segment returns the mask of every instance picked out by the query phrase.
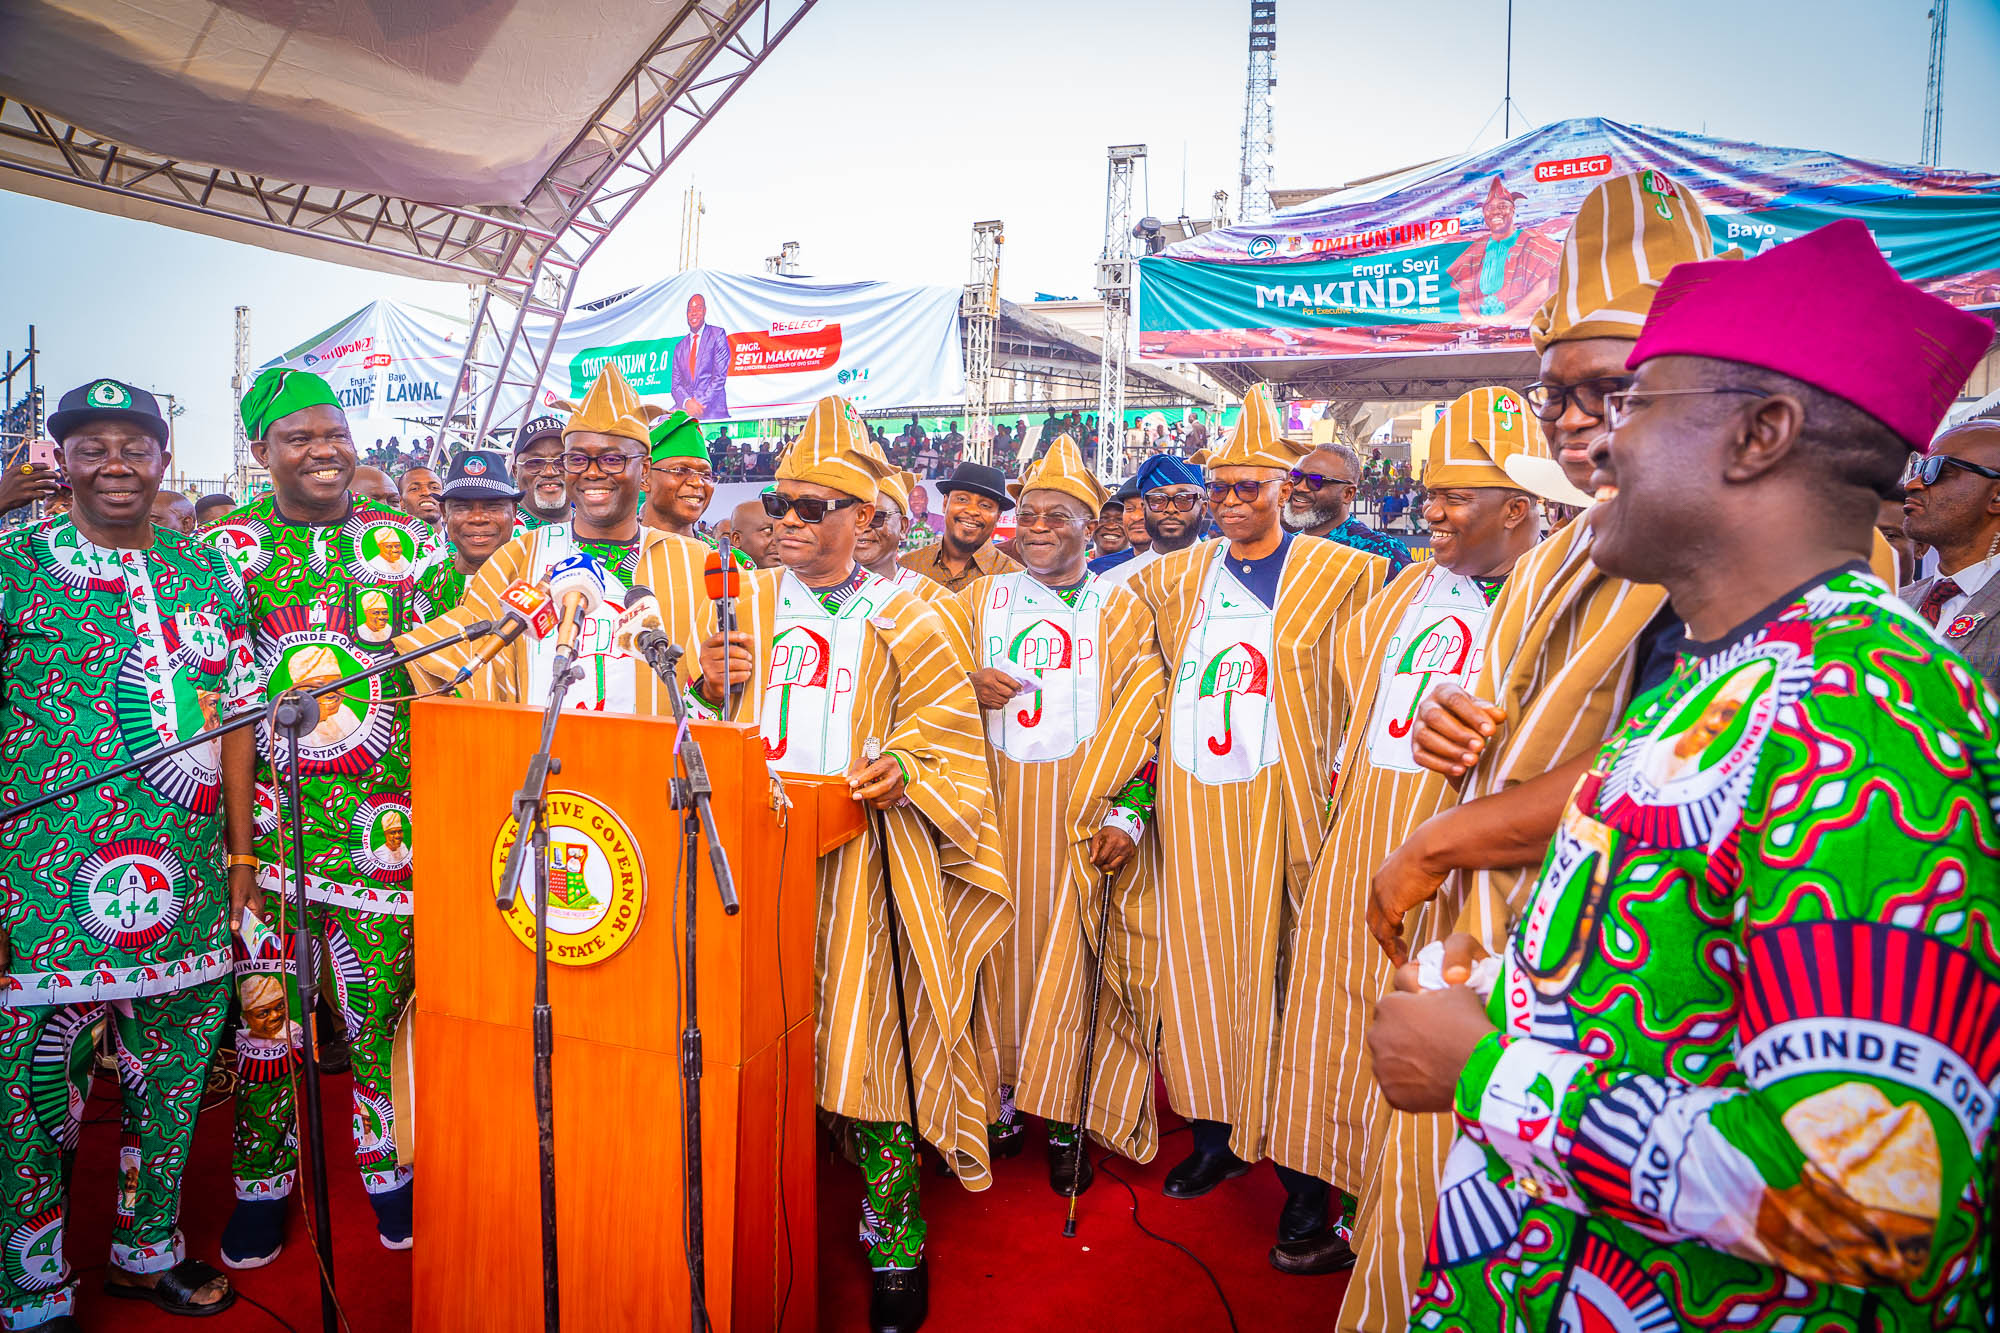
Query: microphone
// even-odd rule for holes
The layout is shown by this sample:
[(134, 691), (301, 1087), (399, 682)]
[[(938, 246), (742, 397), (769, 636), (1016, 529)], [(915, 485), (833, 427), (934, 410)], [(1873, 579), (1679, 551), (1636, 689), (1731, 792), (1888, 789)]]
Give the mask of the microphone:
[[(735, 631), (734, 601), (739, 592), (739, 573), (726, 545), (721, 549), (709, 552), (704, 561), (704, 584), (708, 597), (716, 603), (717, 627), (723, 634)], [(729, 716), (733, 710), (733, 689), (726, 675), (723, 683), (724, 699), (724, 716)]]
[(739, 595), (739, 584), (740, 572), (732, 559), (726, 558), (722, 550), (711, 550), (704, 560), (704, 585), (709, 598), (720, 603), (730, 601)]
[(644, 585), (632, 585), (626, 592), (624, 602), (626, 610), (619, 620), (614, 642), (621, 648), (644, 658), (663, 680), (672, 681), (682, 650), (672, 642), (659, 616), (659, 607), (652, 590)]
[(557, 647), (554, 669), (557, 676), (564, 675), (573, 664), (584, 618), (603, 599), (605, 580), (603, 567), (587, 553), (579, 552), (556, 563), (549, 571), (548, 585), (559, 609)]
[(556, 627), (556, 613), (550, 593), (538, 586), (515, 581), (502, 591), (501, 600), (506, 609), (498, 629), (488, 643), (477, 651), (465, 666), (461, 667), (445, 688), (452, 689), (466, 682), (479, 670), (525, 633), (531, 633), (536, 640), (543, 638)]

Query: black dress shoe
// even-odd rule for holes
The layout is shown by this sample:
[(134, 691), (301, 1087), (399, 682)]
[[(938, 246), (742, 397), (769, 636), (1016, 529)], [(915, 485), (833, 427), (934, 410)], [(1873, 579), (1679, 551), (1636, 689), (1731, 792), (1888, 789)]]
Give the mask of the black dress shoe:
[(924, 1323), (928, 1309), (928, 1286), (927, 1261), (920, 1259), (917, 1266), (910, 1270), (878, 1270), (874, 1272), (869, 1311), (871, 1333), (915, 1333)]
[(1168, 1173), (1162, 1191), (1167, 1198), (1192, 1199), (1205, 1194), (1226, 1181), (1247, 1174), (1251, 1165), (1226, 1149), (1206, 1154), (1198, 1152), (1191, 1154)]
[(1095, 1169), (1089, 1158), (1085, 1141), (1080, 1138), (1077, 1143), (1070, 1145), (1048, 1144), (1049, 1181), (1053, 1192), (1064, 1197), (1079, 1195), (1089, 1189), (1094, 1179)]
[(1281, 1244), (1298, 1241), (1309, 1237), (1326, 1227), (1329, 1201), (1325, 1194), (1315, 1199), (1289, 1193), (1278, 1222), (1278, 1239)]
[(1269, 1260), (1273, 1268), (1290, 1275), (1320, 1275), (1346, 1271), (1354, 1266), (1356, 1257), (1347, 1238), (1334, 1227), (1329, 1226), (1300, 1239), (1280, 1242), (1269, 1251)]

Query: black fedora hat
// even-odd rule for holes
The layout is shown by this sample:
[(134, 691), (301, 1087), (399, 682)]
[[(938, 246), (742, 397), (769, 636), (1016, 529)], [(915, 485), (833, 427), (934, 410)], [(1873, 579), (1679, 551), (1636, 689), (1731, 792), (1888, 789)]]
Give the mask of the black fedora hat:
[(1014, 508), (1014, 500), (1007, 494), (1005, 474), (997, 468), (974, 462), (960, 462), (946, 481), (939, 486), (940, 492), (947, 495), (954, 491), (965, 491), (992, 499), (1005, 511)]

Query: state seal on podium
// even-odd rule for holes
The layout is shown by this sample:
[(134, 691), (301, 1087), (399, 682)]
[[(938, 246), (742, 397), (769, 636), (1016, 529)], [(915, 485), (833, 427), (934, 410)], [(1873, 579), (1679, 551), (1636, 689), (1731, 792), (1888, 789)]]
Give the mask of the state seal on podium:
[[(616, 813), (592, 798), (574, 791), (553, 790), (548, 793), (549, 963), (567, 966), (584, 966), (604, 961), (628, 944), (641, 922), (645, 902), (644, 862), (632, 833)], [(535, 882), (528, 867), (511, 910), (504, 914), (509, 928), (530, 951), (535, 947)], [(496, 893), (505, 864), (519, 831), (511, 813), (501, 824), (494, 843), (491, 874)]]

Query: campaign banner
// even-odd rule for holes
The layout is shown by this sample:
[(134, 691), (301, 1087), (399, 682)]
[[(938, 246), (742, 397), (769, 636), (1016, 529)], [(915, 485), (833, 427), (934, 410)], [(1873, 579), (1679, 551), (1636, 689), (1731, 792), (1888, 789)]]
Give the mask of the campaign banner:
[(1139, 354), (1148, 359), (1196, 361), (1505, 350), (1530, 346), (1527, 325), (1553, 291), (1564, 239), (1584, 197), (1607, 177), (1636, 171), (1659, 208), (1672, 208), (1671, 182), (1698, 197), (1718, 249), (1754, 254), (1843, 218), (1861, 218), (1901, 275), (1959, 306), (1984, 309), (2000, 303), (2000, 176), (1867, 161), (1828, 153), (1745, 143), (1588, 118), (1548, 125), (1492, 150), (1421, 167), (1284, 212), (1263, 224), (1216, 228), (1139, 261)]
[(346, 412), (353, 437), (364, 450), (377, 438), (397, 437), (404, 442), (436, 430), (461, 367), (466, 325), (447, 316), (390, 301), (375, 301), (265, 364), (311, 371), (327, 380)]
[(641, 395), (686, 410), (706, 423), (805, 416), (817, 399), (837, 392), (864, 409), (963, 402), (965, 389), (958, 314), (961, 289), (872, 282), (826, 282), (692, 270), (570, 314), (561, 330), (544, 387), (544, 402), (581, 396), (606, 364), (614, 364)]

